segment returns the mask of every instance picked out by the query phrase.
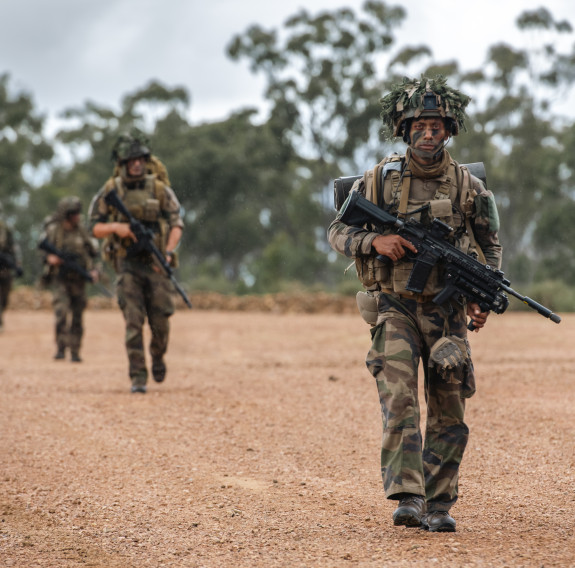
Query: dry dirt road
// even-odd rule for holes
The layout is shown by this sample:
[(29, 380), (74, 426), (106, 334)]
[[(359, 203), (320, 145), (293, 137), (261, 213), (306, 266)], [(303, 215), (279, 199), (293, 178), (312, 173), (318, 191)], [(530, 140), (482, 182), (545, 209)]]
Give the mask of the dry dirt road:
[(387, 567), (438, 566), (461, 567), (575, 567), (575, 315), (566, 315), (559, 327), (536, 314), (512, 313), (492, 317), (488, 329), (471, 337), (479, 388), (467, 407), (471, 437), (461, 471), (460, 499), (452, 512), (459, 526), (455, 534), (429, 534), (422, 530), (392, 527), (393, 504), (384, 499), (379, 473), (380, 413), (376, 389), (363, 361), (369, 342), (369, 330), (357, 315), (281, 315), (216, 311), (178, 311), (173, 320), (166, 383), (151, 385), (147, 395), (130, 395), (123, 344), (123, 323), (117, 310), (87, 311), (84, 363), (53, 362), (52, 314), (48, 311), (13, 310), (6, 313), (4, 333), (0, 337), (0, 567), (88, 567), (116, 568), (149, 567)]

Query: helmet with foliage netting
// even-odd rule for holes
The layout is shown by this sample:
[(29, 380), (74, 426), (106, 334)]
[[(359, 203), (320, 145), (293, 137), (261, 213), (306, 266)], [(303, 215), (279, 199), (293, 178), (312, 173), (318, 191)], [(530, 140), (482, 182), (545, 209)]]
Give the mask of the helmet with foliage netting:
[(112, 160), (119, 163), (123, 163), (131, 159), (142, 157), (148, 159), (151, 153), (149, 145), (149, 141), (145, 134), (135, 127), (133, 127), (129, 133), (124, 133), (119, 136), (112, 150)]
[(458, 135), (460, 127), (465, 130), (464, 121), (466, 117), (465, 109), (471, 100), (470, 97), (448, 86), (444, 77), (439, 75), (434, 78), (428, 78), (423, 76), (418, 80), (404, 77), (402, 82), (393, 86), (391, 92), (379, 100), (382, 108), (381, 116), (384, 126), (395, 136), (406, 136), (406, 120), (439, 116), (450, 121), (450, 135)]

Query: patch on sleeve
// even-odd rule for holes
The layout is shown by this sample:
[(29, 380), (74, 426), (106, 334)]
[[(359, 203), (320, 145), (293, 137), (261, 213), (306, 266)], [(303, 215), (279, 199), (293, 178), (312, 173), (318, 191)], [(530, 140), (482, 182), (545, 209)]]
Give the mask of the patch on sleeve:
[(487, 194), (478, 195), (475, 199), (476, 212), (477, 218), (486, 220), (490, 232), (496, 232), (500, 229), (500, 224), (498, 212), (494, 197), (489, 191)]

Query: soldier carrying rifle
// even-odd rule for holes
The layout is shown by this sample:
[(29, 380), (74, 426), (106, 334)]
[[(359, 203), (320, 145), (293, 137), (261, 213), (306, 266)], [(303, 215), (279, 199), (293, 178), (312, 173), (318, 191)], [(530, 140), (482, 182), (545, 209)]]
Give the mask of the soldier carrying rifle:
[[(477, 332), (484, 327), (489, 314), (476, 303), (455, 297), (440, 306), (432, 301), (444, 287), (446, 276), (440, 264), (434, 265), (420, 294), (409, 290), (408, 282), (417, 249), (410, 241), (397, 234), (389, 227), (381, 229), (369, 224), (359, 227), (344, 223), (339, 214), (327, 230), (330, 244), (338, 252), (354, 259), (358, 275), (367, 292), (358, 294), (358, 304), (364, 317), (371, 325), (372, 345), (365, 362), (376, 380), (382, 409), (383, 429), (381, 468), (386, 498), (399, 502), (392, 518), (395, 525), (418, 526), (431, 531), (454, 532), (457, 524), (449, 512), (457, 500), (459, 469), (470, 431), (464, 421), (465, 402), (476, 390), (467, 332), (467, 315)], [(397, 137), (401, 137), (408, 147), (404, 155), (393, 154), (384, 159), (355, 183), (354, 188), (371, 202), (402, 220), (415, 219), (425, 227), (438, 219), (453, 229), (447, 238), (452, 245), (496, 269), (501, 267), (502, 250), (498, 238), (499, 220), (494, 199), (481, 180), (451, 157), (445, 146), (464, 127), (465, 109), (471, 98), (448, 86), (440, 75), (436, 78), (406, 79), (381, 100), (383, 124)], [(418, 369), (420, 361), (424, 367), (427, 416), (424, 437), (421, 432), (418, 393)]]
[(14, 240), (13, 232), (2, 218), (3, 212), (2, 204), (0, 202), (0, 333), (3, 329), (3, 315), (8, 305), (14, 274), (18, 277), (22, 276), (23, 272), (21, 265), (20, 252), (19, 248)]
[[(103, 251), (104, 259), (112, 263), (118, 276), (117, 283), (118, 302), (124, 316), (126, 327), (125, 343), (128, 357), (132, 393), (146, 393), (148, 376), (143, 340), (143, 327), (147, 317), (151, 332), (150, 350), (152, 378), (160, 384), (166, 377), (165, 355), (169, 337), (169, 318), (174, 312), (174, 285), (164, 266), (176, 266), (176, 248), (181, 238), (183, 227), (179, 202), (167, 179), (167, 171), (151, 153), (148, 141), (140, 130), (133, 129), (130, 133), (119, 136), (112, 153), (115, 166), (114, 174), (99, 191), (92, 201), (89, 213), (93, 235), (104, 240)], [(107, 196), (112, 194), (131, 216), (132, 223)], [(145, 239), (152, 239), (154, 247), (146, 246)], [(133, 230), (137, 225), (141, 229), (136, 236)], [(155, 251), (162, 255), (162, 262), (158, 261)]]
[(94, 266), (94, 260), (98, 255), (97, 243), (89, 234), (81, 222), (82, 203), (77, 196), (66, 196), (59, 201), (56, 214), (46, 219), (44, 232), (38, 246), (43, 251), (44, 265), (42, 284), (51, 288), (55, 318), (55, 337), (57, 349), (54, 359), (59, 360), (65, 359), (67, 349), (72, 362), (81, 362), (80, 351), (84, 331), (83, 322), (83, 313), (87, 305), (86, 281), (95, 282), (98, 278), (98, 273)]

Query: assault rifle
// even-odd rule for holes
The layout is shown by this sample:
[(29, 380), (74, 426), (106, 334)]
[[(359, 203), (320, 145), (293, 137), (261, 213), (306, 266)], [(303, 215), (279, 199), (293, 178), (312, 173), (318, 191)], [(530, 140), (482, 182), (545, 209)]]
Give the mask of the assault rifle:
[(126, 218), (131, 230), (137, 239), (133, 251), (141, 250), (149, 252), (155, 257), (166, 275), (170, 279), (176, 290), (183, 299), (187, 306), (191, 309), (192, 305), (186, 293), (174, 277), (172, 268), (169, 264), (164, 256), (154, 243), (154, 232), (139, 221), (133, 217), (114, 189), (105, 195), (104, 199), (107, 204), (113, 207)]
[(16, 262), (14, 258), (11, 254), (0, 251), (0, 268), (8, 268), (14, 270), (17, 277), (23, 276), (23, 270)]
[[(404, 221), (395, 217), (377, 206), (356, 191), (351, 191), (340, 210), (340, 220), (345, 224), (358, 227), (370, 223), (380, 228), (393, 227), (396, 233), (412, 243), (419, 252), (408, 253), (407, 257), (414, 265), (407, 282), (406, 289), (415, 293), (422, 293), (433, 267), (438, 264), (444, 267), (445, 275), (445, 286), (433, 299), (434, 303), (441, 305), (453, 298), (463, 296), (469, 300), (478, 303), (482, 311), (493, 311), (498, 314), (504, 312), (509, 304), (507, 293), (519, 299), (542, 315), (559, 324), (562, 319), (549, 309), (529, 298), (520, 294), (510, 287), (510, 281), (504, 277), (504, 273), (487, 265), (464, 253), (446, 241), (446, 237), (452, 232), (452, 228), (438, 219), (434, 219), (429, 230), (414, 219)], [(388, 257), (377, 255), (377, 259), (387, 264), (393, 262)], [(474, 326), (472, 320), (467, 328), (473, 330)]]
[(64, 263), (60, 266), (66, 271), (71, 271), (76, 273), (86, 281), (96, 285), (107, 297), (113, 297), (113, 294), (106, 287), (95, 281), (91, 274), (82, 266), (77, 261), (77, 255), (64, 252), (56, 247), (46, 239), (44, 239), (38, 244), (38, 248), (61, 259)]

